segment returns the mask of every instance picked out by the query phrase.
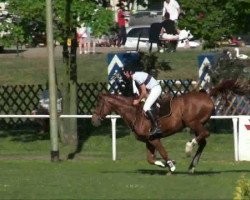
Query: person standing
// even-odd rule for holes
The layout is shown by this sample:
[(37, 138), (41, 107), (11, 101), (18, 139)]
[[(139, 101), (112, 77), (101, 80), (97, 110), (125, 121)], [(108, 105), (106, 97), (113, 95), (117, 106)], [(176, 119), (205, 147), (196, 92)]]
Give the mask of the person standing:
[[(87, 33), (87, 29), (84, 23), (82, 23), (80, 27), (77, 28), (78, 41), (79, 45), (79, 54), (82, 54), (84, 49), (86, 48), (85, 43), (86, 43)], [(86, 53), (87, 51), (85, 50), (84, 52)]]
[(120, 6), (119, 7), (117, 15), (118, 25), (119, 29), (118, 30), (118, 37), (117, 46), (120, 47), (124, 47), (125, 44), (127, 39), (126, 29), (125, 26), (126, 22), (125, 15), (124, 10), (125, 12), (125, 8), (124, 4), (121, 3), (116, 5)]
[[(88, 26), (87, 29), (87, 33), (88, 37), (86, 38), (88, 38), (87, 42), (88, 40), (87, 51), (89, 53), (93, 53), (94, 55), (96, 46), (96, 40), (94, 36), (93, 35), (93, 30), (91, 26)], [(92, 50), (91, 52), (91, 48), (92, 46)]]
[(180, 7), (179, 3), (175, 0), (164, 0), (163, 7), (162, 15), (164, 19), (165, 15), (165, 14), (167, 11), (170, 15), (170, 20), (172, 20), (176, 22), (177, 22), (177, 21), (179, 17), (180, 11)]

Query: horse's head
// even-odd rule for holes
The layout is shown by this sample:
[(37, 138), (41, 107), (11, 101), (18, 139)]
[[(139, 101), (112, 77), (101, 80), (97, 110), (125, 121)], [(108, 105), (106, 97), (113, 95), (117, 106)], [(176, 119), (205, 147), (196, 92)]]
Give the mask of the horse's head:
[(92, 117), (92, 124), (97, 127), (98, 126), (100, 126), (101, 122), (111, 111), (111, 107), (109, 103), (108, 104), (108, 100), (106, 100), (105, 95), (106, 94), (99, 94), (99, 98), (98, 99), (96, 108), (94, 113)]

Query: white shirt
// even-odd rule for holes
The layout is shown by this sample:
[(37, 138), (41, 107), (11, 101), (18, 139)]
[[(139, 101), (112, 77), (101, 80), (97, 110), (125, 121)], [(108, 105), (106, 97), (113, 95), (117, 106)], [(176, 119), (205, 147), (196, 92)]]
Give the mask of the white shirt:
[[(137, 83), (140, 85), (144, 84), (146, 80), (149, 75), (148, 73), (142, 72), (136, 72), (132, 75), (132, 79)], [(151, 75), (151, 77), (150, 81), (146, 84), (145, 84), (147, 89), (150, 90), (155, 86), (159, 84), (158, 83), (156, 79), (154, 79)]]
[(170, 2), (168, 3), (165, 1), (164, 0), (163, 9), (162, 16), (165, 16), (165, 14), (167, 11), (170, 15), (170, 19), (174, 21), (177, 20), (178, 20), (179, 14), (180, 6), (176, 0), (170, 0)]
[(87, 27), (82, 26), (79, 28), (77, 28), (77, 33), (78, 33), (80, 37), (87, 37)]

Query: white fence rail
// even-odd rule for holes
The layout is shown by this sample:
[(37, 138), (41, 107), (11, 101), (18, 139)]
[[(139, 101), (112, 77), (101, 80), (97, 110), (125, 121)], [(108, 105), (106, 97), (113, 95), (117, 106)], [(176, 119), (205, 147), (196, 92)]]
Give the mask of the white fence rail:
[[(239, 138), (239, 128), (238, 126), (239, 118), (243, 116), (234, 115), (236, 116), (211, 116), (211, 119), (232, 119), (233, 125), (234, 142), (235, 154), (235, 160), (238, 161), (239, 159), (239, 148), (238, 144)], [(109, 115), (105, 118), (111, 119), (112, 129), (112, 158), (115, 162), (116, 158), (116, 121), (118, 118), (122, 118), (118, 115)], [(49, 115), (0, 115), (0, 118), (48, 118), (51, 116)], [(92, 118), (92, 115), (60, 115), (59, 118)], [(249, 117), (250, 119), (250, 116), (246, 116)]]

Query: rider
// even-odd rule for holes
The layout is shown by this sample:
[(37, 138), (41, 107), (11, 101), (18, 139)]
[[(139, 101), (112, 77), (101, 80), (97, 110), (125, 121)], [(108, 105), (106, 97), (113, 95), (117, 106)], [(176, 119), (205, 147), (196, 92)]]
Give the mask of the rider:
[(150, 133), (149, 139), (153, 139), (157, 136), (160, 136), (162, 132), (159, 128), (158, 125), (157, 121), (154, 116), (152, 112), (151, 107), (155, 102), (160, 95), (161, 95), (162, 89), (157, 80), (147, 73), (142, 71), (138, 71), (136, 70), (136, 66), (132, 64), (128, 64), (123, 67), (123, 72), (126, 77), (126, 78), (134, 80), (139, 87), (139, 89), (140, 93), (138, 99), (133, 100), (133, 105), (137, 105), (139, 104), (141, 100), (145, 98), (146, 100), (144, 104), (143, 109), (147, 116), (150, 120), (153, 126)]

